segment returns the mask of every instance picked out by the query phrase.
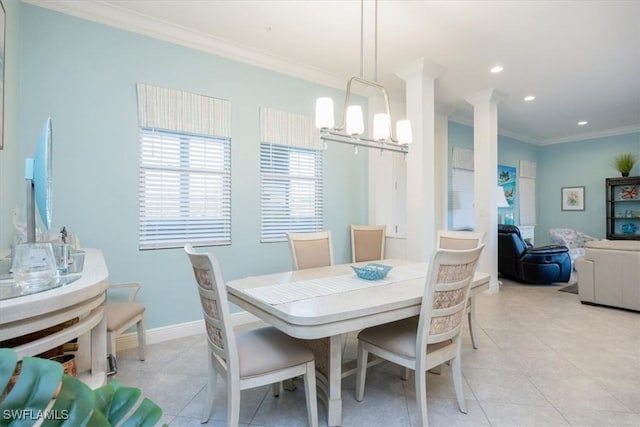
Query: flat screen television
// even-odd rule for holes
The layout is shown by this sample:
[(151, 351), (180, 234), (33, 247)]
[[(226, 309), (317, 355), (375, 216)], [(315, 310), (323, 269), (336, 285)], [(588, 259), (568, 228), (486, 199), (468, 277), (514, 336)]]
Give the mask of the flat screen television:
[(45, 122), (38, 139), (34, 158), (25, 160), (26, 197), (27, 231), (27, 243), (34, 243), (36, 240), (36, 211), (38, 211), (45, 229), (48, 231), (51, 225), (52, 207), (51, 199), (52, 175), (52, 122), (50, 117)]

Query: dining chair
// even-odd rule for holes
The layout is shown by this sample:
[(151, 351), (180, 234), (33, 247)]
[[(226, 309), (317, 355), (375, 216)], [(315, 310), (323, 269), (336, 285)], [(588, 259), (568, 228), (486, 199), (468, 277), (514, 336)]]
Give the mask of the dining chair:
[[(437, 240), (439, 248), (446, 249), (469, 249), (478, 247), (485, 242), (484, 241), (486, 233), (482, 232), (462, 231), (439, 230)], [(467, 314), (470, 337), (474, 349), (478, 349), (478, 347), (475, 335), (475, 301), (473, 298), (469, 298), (467, 309)]]
[(287, 236), (292, 254), (294, 270), (306, 269), (333, 265), (333, 255), (331, 235), (331, 231), (320, 231), (322, 232), (302, 233), (294, 233), (288, 232)]
[(481, 252), (485, 245), (481, 245), (477, 248), (464, 250), (437, 249), (432, 256), (427, 275), (419, 316), (372, 327), (365, 329), (358, 334), (358, 348), (355, 397), (359, 401), (363, 401), (368, 357), (369, 353), (415, 371), (415, 385), (418, 413), (423, 426), (428, 426), (428, 418), (426, 396), (426, 371), (450, 360), (456, 396), (460, 412), (467, 413), (464, 399), (461, 368), (461, 339), (462, 319), (466, 308), (469, 291)]
[(458, 250), (465, 249), (470, 249), (478, 247), (484, 243), (486, 233), (467, 231), (443, 230), (438, 230), (437, 243), (438, 241), (438, 247), (444, 249), (454, 249)]
[(351, 231), (352, 262), (358, 262), (382, 260), (384, 256), (385, 243), (386, 225), (355, 225), (351, 224)]
[(231, 323), (226, 289), (217, 259), (211, 254), (195, 252), (191, 245), (187, 244), (184, 249), (191, 263), (197, 285), (207, 333), (208, 347), (208, 371), (207, 402), (201, 422), (206, 423), (210, 418), (214, 404), (214, 395), (218, 374), (225, 378), (227, 386), (227, 426), (237, 426), (239, 422), (240, 398), (241, 390), (277, 383), (283, 380), (304, 375), (305, 388), (309, 425), (314, 427), (318, 425), (316, 390), (315, 363), (313, 353), (302, 341), (291, 337), (272, 327), (263, 327), (236, 334)]
[(105, 315), (107, 323), (107, 353), (116, 355), (116, 338), (135, 324), (137, 329), (138, 349), (138, 354), (141, 361), (145, 360), (146, 333), (145, 328), (145, 306), (135, 301), (136, 296), (142, 285), (137, 282), (128, 282), (130, 283), (109, 284), (107, 292), (119, 289), (130, 289), (127, 302), (107, 302), (105, 305)]

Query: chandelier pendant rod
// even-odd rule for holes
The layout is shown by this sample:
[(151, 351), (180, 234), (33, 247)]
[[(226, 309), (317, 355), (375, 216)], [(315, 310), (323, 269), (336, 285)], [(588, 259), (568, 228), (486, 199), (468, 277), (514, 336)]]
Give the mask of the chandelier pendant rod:
[[(366, 80), (362, 78), (356, 77), (351, 77), (348, 82), (346, 88), (344, 105), (342, 125), (338, 128), (336, 128), (337, 131), (341, 131), (345, 130), (346, 126), (346, 120), (349, 103), (351, 92), (351, 86), (354, 81), (381, 91), (383, 95), (387, 115), (390, 117), (390, 108), (389, 97), (388, 92), (386, 88), (380, 84)], [(392, 127), (390, 129), (390, 140), (395, 143), (399, 142), (395, 138)]]
[(375, 16), (374, 21), (374, 82), (378, 83), (378, 0), (375, 0), (375, 7), (374, 12)]
[(363, 61), (364, 55), (364, 0), (361, 0), (361, 12), (360, 16), (361, 20), (360, 25), (361, 23), (360, 40), (360, 72), (359, 76), (362, 80), (364, 77), (364, 59)]

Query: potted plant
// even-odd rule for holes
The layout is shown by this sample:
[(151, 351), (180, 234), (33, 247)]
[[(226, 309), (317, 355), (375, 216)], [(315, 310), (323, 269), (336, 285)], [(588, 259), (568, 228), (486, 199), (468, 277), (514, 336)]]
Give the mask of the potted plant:
[(628, 153), (624, 153), (619, 155), (614, 158), (614, 167), (621, 173), (623, 177), (629, 176), (629, 173), (634, 166), (637, 160), (636, 154)]
[[(13, 349), (3, 348), (0, 351), (0, 426), (30, 426), (37, 422), (44, 421), (41, 426), (77, 426), (110, 427), (116, 425), (155, 426), (161, 417), (162, 411), (156, 404), (146, 398), (140, 400), (140, 389), (120, 386), (115, 380), (94, 390), (76, 378), (63, 373), (63, 367), (59, 362), (35, 357), (24, 357), (19, 372), (15, 370), (18, 364), (17, 355)], [(12, 377), (16, 377), (13, 385)]]

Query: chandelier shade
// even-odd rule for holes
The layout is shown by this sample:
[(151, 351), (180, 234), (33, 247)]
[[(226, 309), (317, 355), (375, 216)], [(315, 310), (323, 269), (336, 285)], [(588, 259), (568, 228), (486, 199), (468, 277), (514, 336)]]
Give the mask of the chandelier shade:
[[(362, 146), (403, 153), (408, 153), (408, 145), (412, 140), (411, 123), (407, 120), (401, 120), (396, 123), (395, 134), (391, 122), (391, 115), (388, 91), (385, 87), (375, 81), (371, 81), (363, 79), (363, 28), (364, 0), (361, 1), (360, 77), (352, 77), (348, 80), (345, 95), (344, 109), (341, 127), (336, 127), (334, 118), (333, 101), (328, 97), (319, 98), (316, 102), (316, 112), (315, 125), (320, 131), (320, 137), (323, 142), (331, 141), (351, 144), (355, 146)], [(351, 89), (354, 82), (374, 89), (383, 96), (385, 111), (373, 113), (373, 122), (372, 137), (364, 137), (364, 120), (361, 106), (350, 104)], [(375, 74), (377, 77), (377, 0), (375, 0)]]

